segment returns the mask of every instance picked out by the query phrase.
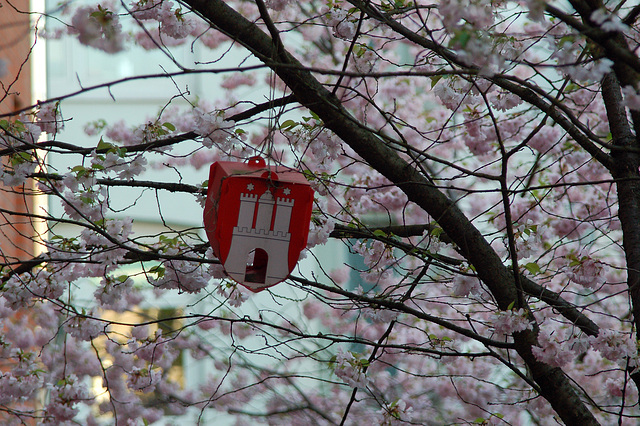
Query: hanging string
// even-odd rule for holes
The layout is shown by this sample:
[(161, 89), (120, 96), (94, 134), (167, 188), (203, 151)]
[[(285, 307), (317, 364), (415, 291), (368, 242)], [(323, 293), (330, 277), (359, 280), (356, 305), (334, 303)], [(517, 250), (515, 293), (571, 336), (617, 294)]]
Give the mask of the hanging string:
[(269, 91), (268, 100), (269, 104), (268, 115), (268, 125), (267, 134), (265, 142), (266, 147), (267, 165), (270, 166), (274, 147), (274, 138), (276, 121), (277, 117), (276, 115), (274, 102), (276, 94), (276, 76), (275, 71), (271, 68), (269, 79)]
[[(285, 50), (279, 35), (279, 32), (269, 15), (269, 13), (264, 0), (254, 0), (257, 6), (261, 17), (271, 36), (272, 40), (272, 52), (270, 56), (271, 66), (280, 62), (280, 55), (283, 55)], [(266, 145), (268, 161), (271, 162), (273, 151), (273, 136), (275, 131), (274, 126), (276, 121), (274, 115), (276, 78), (275, 72), (272, 67), (269, 81), (270, 88), (269, 93), (269, 115), (267, 137), (265, 141)]]
[[(276, 118), (274, 109), (275, 105), (274, 101), (276, 95), (275, 90), (276, 76), (273, 69), (271, 69), (268, 80), (269, 89), (267, 103), (268, 104), (267, 131), (266, 136), (263, 142), (263, 145), (260, 150), (262, 158), (266, 157), (265, 160), (267, 170), (272, 170), (272, 157), (274, 149), (274, 136), (277, 116)], [(276, 185), (272, 178), (271, 172), (269, 172), (267, 176), (269, 187), (274, 188)]]
[[(267, 169), (271, 171), (271, 166), (274, 162), (272, 157), (274, 152), (274, 137), (277, 123), (280, 112), (275, 110), (276, 106), (275, 104), (277, 76), (273, 68), (271, 68), (269, 77), (268, 112), (268, 128), (265, 142), (266, 154), (266, 159)], [(278, 51), (277, 45), (276, 45), (271, 58), (273, 62), (277, 61)], [(272, 174), (269, 172), (269, 186), (274, 187), (278, 184), (272, 180)]]

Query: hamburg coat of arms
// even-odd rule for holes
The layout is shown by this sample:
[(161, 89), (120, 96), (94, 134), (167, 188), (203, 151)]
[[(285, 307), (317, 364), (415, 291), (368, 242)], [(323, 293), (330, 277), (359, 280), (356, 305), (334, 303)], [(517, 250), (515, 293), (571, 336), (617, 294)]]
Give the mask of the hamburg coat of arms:
[(253, 291), (257, 292), (285, 280), (295, 267), (301, 252), (306, 246), (314, 195), (313, 191), (303, 174), (296, 170), (283, 167), (267, 167), (264, 160), (259, 157), (253, 157), (246, 163), (219, 161), (211, 166), (208, 190), (204, 213), (205, 230), (211, 245), (229, 277)]

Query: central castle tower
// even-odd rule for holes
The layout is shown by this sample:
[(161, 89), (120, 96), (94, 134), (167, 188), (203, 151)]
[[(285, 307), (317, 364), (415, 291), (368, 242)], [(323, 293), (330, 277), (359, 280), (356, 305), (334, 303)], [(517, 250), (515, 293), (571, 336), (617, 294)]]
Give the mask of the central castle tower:
[[(231, 244), (227, 258), (224, 264), (225, 271), (236, 281), (254, 283), (259, 287), (275, 284), (287, 277), (289, 273), (288, 254), (291, 235), (289, 231), (292, 210), (294, 203), (293, 199), (281, 197), (274, 199), (272, 192), (268, 188), (258, 199), (258, 194), (246, 193), (240, 193), (240, 205), (237, 223), (233, 230)], [(249, 255), (254, 252), (253, 265), (248, 265)]]

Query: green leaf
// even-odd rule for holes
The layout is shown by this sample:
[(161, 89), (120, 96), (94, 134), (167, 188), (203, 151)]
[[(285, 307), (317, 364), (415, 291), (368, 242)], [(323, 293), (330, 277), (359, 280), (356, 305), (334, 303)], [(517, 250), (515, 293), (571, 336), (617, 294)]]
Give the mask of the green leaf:
[(573, 44), (575, 40), (575, 36), (573, 35), (566, 35), (562, 37), (561, 37), (557, 45), (560, 46), (561, 46), (566, 43), (567, 44)]
[(585, 259), (584, 257), (581, 259), (580, 259), (573, 253), (571, 253), (565, 256), (565, 257), (570, 260), (569, 266), (572, 267), (577, 266), (582, 264)]
[(387, 234), (383, 231), (379, 229), (376, 229), (373, 233), (374, 236), (382, 238), (386, 238), (387, 236)]
[(32, 159), (32, 155), (27, 152), (20, 152), (18, 155), (25, 161), (31, 161)]
[(304, 176), (308, 181), (314, 181), (316, 180), (316, 176), (315, 175), (312, 171), (306, 169), (302, 171)]
[(20, 152), (11, 156), (11, 163), (13, 166), (27, 162), (32, 160), (32, 158), (30, 154), (25, 152)]
[(513, 309), (515, 305), (515, 300), (513, 301), (508, 305), (507, 310), (509, 310), (509, 311)]
[(452, 38), (449, 44), (449, 47), (456, 48), (464, 48), (470, 40), (471, 38), (471, 34), (470, 32), (465, 30), (461, 30)]
[(289, 119), (290, 120), (286, 120), (280, 125), (280, 129), (288, 131), (293, 129), (294, 128), (298, 125), (298, 123), (294, 121)]
[(328, 365), (329, 369), (333, 369), (335, 364), (337, 360), (337, 355), (333, 355), (329, 360), (329, 361)]
[(13, 123), (14, 129), (17, 133), (22, 133), (27, 130), (23, 122), (19, 120), (15, 120), (14, 125)]
[(116, 146), (108, 142), (105, 142), (101, 137), (99, 142), (97, 146), (97, 150), (101, 150), (100, 151), (104, 150), (109, 151), (109, 150), (116, 149)]
[(157, 265), (149, 269), (149, 273), (152, 273), (157, 275), (158, 279), (164, 277), (165, 273), (165, 267), (161, 265)]
[(433, 89), (436, 85), (442, 78), (444, 76), (440, 75), (436, 75), (438, 76), (434, 76), (430, 77), (431, 81), (431, 89)]
[(161, 125), (171, 131), (175, 131), (176, 130), (175, 126), (171, 123), (167, 122), (166, 122)]
[(530, 262), (526, 264), (523, 267), (533, 274), (537, 274), (541, 272), (541, 270), (538, 264), (534, 262)]
[(367, 51), (367, 47), (361, 44), (357, 44), (354, 48), (353, 51), (357, 57), (362, 57)]

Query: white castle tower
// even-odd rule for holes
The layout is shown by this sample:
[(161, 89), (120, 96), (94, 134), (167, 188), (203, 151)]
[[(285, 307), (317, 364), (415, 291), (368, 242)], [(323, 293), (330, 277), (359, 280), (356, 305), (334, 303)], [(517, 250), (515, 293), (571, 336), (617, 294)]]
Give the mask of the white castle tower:
[[(286, 278), (289, 274), (288, 257), (290, 238), (289, 227), (294, 200), (280, 197), (275, 200), (271, 191), (267, 189), (258, 199), (257, 194), (244, 193), (240, 194), (240, 205), (237, 225), (233, 231), (230, 249), (224, 264), (225, 271), (236, 281), (247, 284), (255, 283), (257, 288), (278, 283)], [(258, 255), (258, 250), (262, 250), (261, 256), (267, 256), (266, 270), (258, 273), (249, 274), (248, 267), (247, 263), (250, 253), (255, 251)]]

